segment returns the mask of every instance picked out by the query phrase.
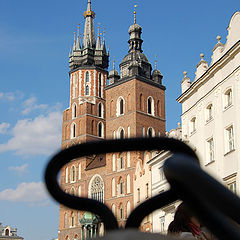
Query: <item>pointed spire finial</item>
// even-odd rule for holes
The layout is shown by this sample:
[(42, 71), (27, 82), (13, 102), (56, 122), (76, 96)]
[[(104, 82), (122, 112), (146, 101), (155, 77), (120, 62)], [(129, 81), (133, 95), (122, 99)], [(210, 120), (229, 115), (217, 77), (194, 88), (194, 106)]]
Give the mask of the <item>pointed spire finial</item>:
[(97, 25), (98, 33), (98, 37), (100, 33), (100, 22), (98, 22), (98, 27)]
[(204, 54), (202, 53), (200, 54), (201, 60), (201, 61), (204, 60)]
[(184, 78), (188, 77), (187, 76), (187, 71), (184, 71), (183, 74), (184, 74)]
[(157, 71), (157, 55), (155, 55), (155, 68)]
[(115, 70), (115, 60), (113, 60), (113, 70)]
[(76, 40), (76, 32), (74, 30), (74, 44)]
[(134, 5), (134, 24), (136, 24), (136, 7), (139, 5)]

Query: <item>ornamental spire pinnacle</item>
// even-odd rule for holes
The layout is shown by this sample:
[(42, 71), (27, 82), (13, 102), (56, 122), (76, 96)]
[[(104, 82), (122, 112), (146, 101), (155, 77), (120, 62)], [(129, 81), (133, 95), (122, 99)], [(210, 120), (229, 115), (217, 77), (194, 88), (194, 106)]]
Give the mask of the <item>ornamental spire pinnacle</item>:
[(83, 15), (84, 15), (85, 21), (84, 33), (83, 40), (83, 46), (84, 48), (88, 47), (93, 48), (97, 45), (96, 44), (95, 34), (93, 20), (95, 18), (95, 14), (94, 11), (91, 10), (91, 0), (88, 0), (87, 11), (85, 11)]

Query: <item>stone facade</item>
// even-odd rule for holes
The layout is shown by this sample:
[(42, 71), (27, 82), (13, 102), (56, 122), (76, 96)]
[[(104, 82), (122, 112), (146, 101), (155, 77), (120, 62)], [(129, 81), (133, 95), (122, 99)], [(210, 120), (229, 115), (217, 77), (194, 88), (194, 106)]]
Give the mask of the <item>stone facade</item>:
[(183, 139), (187, 139), (198, 155), (203, 169), (213, 176), (234, 192), (239, 194), (239, 184), (240, 178), (239, 174), (240, 170), (238, 161), (240, 152), (239, 144), (240, 140), (239, 136), (240, 108), (239, 104), (240, 98), (240, 34), (239, 30), (240, 26), (240, 12), (236, 12), (231, 19), (228, 28), (228, 36), (225, 44), (221, 43), (221, 37), (217, 35), (217, 43), (214, 47), (210, 65), (203, 59), (204, 54), (201, 54), (201, 59), (197, 66), (195, 79), (191, 82), (186, 73), (182, 81), (182, 93), (177, 100), (182, 104), (182, 129)]
[[(82, 45), (78, 35), (69, 56), (70, 72), (70, 101), (69, 108), (64, 111), (63, 116), (62, 141), (62, 149), (67, 148), (75, 144), (79, 144), (89, 141), (106, 139), (125, 138), (140, 136), (146, 136), (151, 137), (165, 134), (165, 88), (162, 84), (162, 74), (155, 68), (152, 72), (152, 67), (142, 50), (141, 28), (136, 22), (136, 13), (134, 13), (134, 24), (129, 27), (129, 51), (120, 65), (120, 76), (114, 68), (108, 73), (108, 54), (105, 48), (105, 40), (100, 41), (100, 34), (95, 38), (93, 23), (94, 13), (91, 9), (91, 1), (88, 0), (87, 12), (83, 13), (86, 20), (84, 32), (85, 34)], [(138, 204), (151, 196), (151, 168), (146, 164), (152, 157), (151, 152), (134, 152), (111, 153), (100, 156), (91, 156), (73, 160), (61, 169), (61, 186), (67, 193), (95, 199), (105, 203), (114, 213), (120, 226), (124, 226), (127, 218), (130, 213)], [(72, 210), (60, 205), (59, 214), (59, 240), (83, 239), (104, 233), (104, 225), (98, 217), (86, 212)], [(148, 215), (141, 225), (141, 231), (152, 231), (152, 218)], [(102, 56), (98, 60), (97, 56)]]

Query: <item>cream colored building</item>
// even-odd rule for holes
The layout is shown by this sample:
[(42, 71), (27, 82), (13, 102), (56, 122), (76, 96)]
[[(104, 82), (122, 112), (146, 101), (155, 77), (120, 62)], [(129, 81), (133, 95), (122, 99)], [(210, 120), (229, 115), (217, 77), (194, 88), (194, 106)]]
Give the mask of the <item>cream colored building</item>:
[(201, 61), (197, 64), (195, 78), (192, 82), (188, 77), (186, 72), (184, 72), (184, 77), (181, 84), (182, 92), (177, 101), (182, 104), (182, 130), (183, 140), (188, 139), (191, 146), (195, 148), (203, 168), (205, 170), (223, 183), (234, 192), (239, 193), (240, 153), (240, 94), (240, 12), (236, 12), (232, 17), (229, 24), (227, 37), (225, 45), (221, 41), (221, 37), (217, 35), (217, 44), (214, 46), (210, 64), (204, 60), (204, 55), (200, 53)]

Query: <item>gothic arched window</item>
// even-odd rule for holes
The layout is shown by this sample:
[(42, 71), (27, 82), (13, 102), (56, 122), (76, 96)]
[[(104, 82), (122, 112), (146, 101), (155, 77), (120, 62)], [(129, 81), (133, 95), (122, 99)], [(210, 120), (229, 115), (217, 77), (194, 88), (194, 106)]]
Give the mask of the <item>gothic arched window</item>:
[(76, 167), (74, 166), (72, 166), (70, 172), (70, 182), (75, 182), (76, 180)]
[(104, 201), (104, 183), (102, 179), (101, 180), (100, 176), (95, 176), (90, 183), (91, 184), (90, 187), (90, 194), (91, 198), (99, 201), (102, 202)]
[(72, 107), (72, 118), (76, 118), (77, 116), (77, 107), (75, 102)]
[(152, 97), (149, 97), (147, 101), (148, 110), (148, 114), (154, 115), (154, 102)]
[(98, 137), (102, 137), (100, 138), (104, 137), (104, 133), (103, 135), (104, 131), (104, 127), (102, 122), (99, 122), (98, 127)]
[(89, 72), (87, 70), (86, 75), (85, 82), (88, 83), (89, 83)]
[(103, 117), (103, 104), (101, 103), (99, 103), (98, 108), (98, 117), (104, 118)]
[(120, 132), (120, 139), (124, 139), (124, 129), (121, 129)]
[(148, 130), (148, 137), (154, 137), (155, 135), (154, 129), (151, 127), (149, 127)]
[(74, 122), (71, 127), (71, 138), (75, 138), (76, 136), (76, 125)]
[(124, 114), (124, 103), (123, 99), (120, 99), (120, 104), (119, 102), (120, 106), (120, 115)]
[(85, 90), (85, 95), (89, 95), (89, 86), (87, 84)]

